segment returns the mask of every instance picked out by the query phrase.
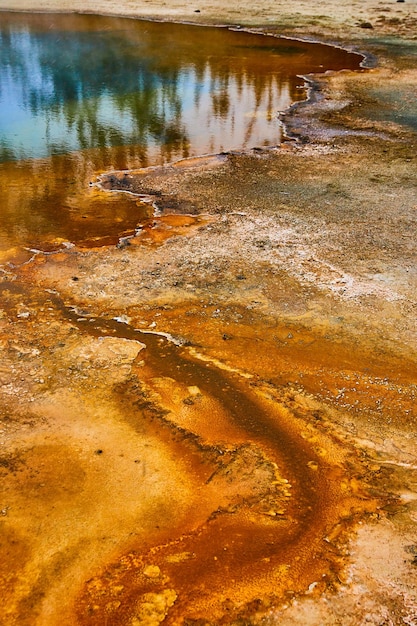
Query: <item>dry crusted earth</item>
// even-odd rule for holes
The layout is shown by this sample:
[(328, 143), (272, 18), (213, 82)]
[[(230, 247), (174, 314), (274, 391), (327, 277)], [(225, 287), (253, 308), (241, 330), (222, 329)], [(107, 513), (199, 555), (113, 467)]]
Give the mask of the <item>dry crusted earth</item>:
[[(2, 272), (0, 329), (1, 371), (1, 623), (7, 625), (271, 624), (336, 625), (417, 624), (416, 271), (415, 253), (416, 193), (416, 5), (363, 2), (342, 12), (318, 2), (313, 16), (307, 3), (297, 3), (291, 16), (261, 2), (258, 14), (242, 5), (246, 18), (213, 4), (192, 20), (263, 24), (268, 14), (268, 31), (310, 35), (371, 52), (379, 62), (371, 71), (318, 77), (313, 102), (284, 116), (291, 140), (271, 151), (226, 155), (144, 171), (103, 176), (103, 186), (133, 191), (158, 208), (136, 237), (111, 248), (74, 248), (37, 256), (23, 266), (6, 266)], [(185, 19), (185, 7), (136, 4), (138, 14)], [(103, 1), (97, 10), (115, 11)], [(30, 3), (15, 3), (13, 7), (30, 9)]]

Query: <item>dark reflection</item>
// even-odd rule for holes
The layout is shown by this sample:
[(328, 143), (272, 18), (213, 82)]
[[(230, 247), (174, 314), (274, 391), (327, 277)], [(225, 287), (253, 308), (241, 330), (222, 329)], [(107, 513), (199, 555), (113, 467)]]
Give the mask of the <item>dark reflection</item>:
[[(334, 48), (218, 29), (79, 15), (38, 15), (1, 13), (0, 25), (0, 139), (0, 184), (11, 188), (3, 202), (0, 248), (15, 243), (39, 241), (61, 237), (78, 241), (83, 227), (77, 227), (82, 210), (94, 211), (91, 197), (82, 197), (88, 181), (98, 170), (145, 166), (194, 155), (275, 144), (281, 141), (277, 113), (305, 95), (298, 75), (325, 69), (358, 68), (359, 57)], [(134, 222), (134, 200), (126, 200), (132, 214), (127, 222)], [(26, 187), (23, 193), (20, 187), (24, 179)]]
[[(10, 256), (8, 252), (11, 247), (24, 245), (44, 250), (56, 249), (68, 241), (90, 246), (117, 243), (119, 237), (132, 234), (138, 224), (146, 224), (152, 214), (152, 208), (128, 194), (112, 195), (89, 186), (89, 182), (96, 177), (94, 173), (111, 163), (111, 155), (122, 162), (129, 156), (122, 147), (121, 154), (107, 154), (108, 160), (102, 158), (98, 150), (66, 155), (59, 155), (44, 159), (20, 162), (13, 161), (0, 165), (0, 183), (2, 187), (0, 223), (0, 263)], [(2, 248), (7, 255), (2, 259)], [(126, 159), (126, 167), (130, 164)]]

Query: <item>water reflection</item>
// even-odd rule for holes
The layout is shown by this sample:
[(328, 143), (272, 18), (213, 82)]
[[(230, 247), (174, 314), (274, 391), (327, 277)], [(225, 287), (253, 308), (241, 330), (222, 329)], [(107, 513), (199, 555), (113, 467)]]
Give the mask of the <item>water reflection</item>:
[(2, 185), (0, 243), (0, 264), (8, 259), (21, 258), (20, 250), (9, 249), (22, 245), (47, 250), (55, 249), (64, 241), (72, 241), (92, 245), (116, 243), (119, 236), (132, 233), (139, 222), (148, 220), (151, 208), (132, 197), (124, 195), (112, 196), (87, 185), (94, 175), (94, 167), (105, 169), (106, 165), (111, 164), (110, 154), (107, 163), (101, 159), (96, 150), (61, 156), (53, 156), (47, 159), (19, 162), (8, 162), (0, 165), (0, 184)]
[[(98, 171), (111, 168), (120, 169), (165, 162), (192, 155), (275, 144), (281, 139), (276, 113), (288, 107), (291, 102), (303, 97), (302, 80), (296, 75), (328, 68), (358, 67), (358, 57), (329, 47), (287, 41), (227, 30), (78, 15), (36, 15), (2, 13), (0, 19), (0, 181), (3, 191), (3, 206), (0, 231), (0, 247), (24, 243), (41, 245), (43, 240), (65, 239), (78, 240), (86, 237), (84, 212), (102, 211), (107, 201), (85, 192), (88, 181)], [(129, 228), (136, 218), (136, 205), (133, 200), (124, 200), (129, 218), (118, 216), (124, 227)]]

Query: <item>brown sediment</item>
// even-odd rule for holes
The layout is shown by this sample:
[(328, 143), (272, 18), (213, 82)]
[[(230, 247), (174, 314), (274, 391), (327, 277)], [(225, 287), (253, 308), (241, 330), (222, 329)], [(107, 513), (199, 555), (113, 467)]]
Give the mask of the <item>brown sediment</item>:
[[(135, 344), (144, 344), (143, 361), (132, 367), (129, 377), (116, 383), (113, 392), (131, 426), (157, 438), (159, 445), (171, 450), (200, 483), (197, 510), (183, 518), (170, 509), (154, 518), (153, 525), (139, 541), (134, 538), (135, 526), (126, 529), (132, 536), (124, 541), (127, 550), (115, 555), (102, 571), (89, 580), (76, 602), (78, 623), (94, 624), (109, 623), (151, 623), (166, 597), (173, 601), (166, 607), (166, 624), (208, 618), (217, 623), (252, 614), (254, 609), (262, 613), (271, 605), (278, 606), (290, 593), (297, 594), (312, 585), (318, 590), (337, 583), (343, 563), (340, 556), (341, 541), (357, 517), (375, 510), (376, 503), (346, 470), (347, 453), (337, 443), (312, 425), (306, 427), (289, 397), (274, 385), (251, 380), (196, 357), (196, 351), (176, 345), (153, 331), (142, 332), (123, 322), (89, 316), (65, 306), (51, 293), (49, 303), (62, 317), (62, 322), (80, 330), (86, 347), (86, 334), (102, 344), (107, 337), (116, 344), (124, 339)], [(57, 475), (59, 465), (49, 470), (51, 479), (45, 473), (47, 459), (53, 459), (54, 452), (39, 448), (45, 462), (36, 461), (26, 452), (22, 469), (9, 467), (14, 473), (28, 467), (32, 473), (40, 472), (47, 487), (58, 481), (58, 493), (52, 496), (52, 501), (59, 502), (68, 482), (74, 494), (86, 485), (84, 463), (74, 459), (71, 473), (68, 457), (65, 471)], [(33, 585), (30, 595), (20, 605), (18, 623), (25, 623), (29, 600), (37, 605), (51, 581), (49, 576)], [(19, 294), (19, 286), (4, 284), (2, 293)], [(108, 455), (108, 448), (94, 450), (97, 460)], [(84, 348), (91, 365), (85, 372), (89, 380), (93, 353)], [(99, 356), (104, 364), (108, 362), (102, 347)], [(66, 568), (71, 567), (71, 558), (66, 556)], [(56, 367), (61, 359), (55, 351)]]
[[(411, 300), (405, 281), (375, 283), (357, 272), (343, 274), (331, 258), (316, 258), (296, 232), (297, 221), (268, 212), (271, 182), (279, 176), (279, 190), (293, 190), (301, 168), (296, 149), (268, 155), (228, 156), (220, 168), (155, 174), (144, 182), (167, 199), (170, 191), (179, 207), (193, 199), (197, 215), (171, 214), (169, 209), (149, 226), (156, 233), (166, 219), (173, 235), (162, 245), (142, 232), (127, 246), (87, 250), (74, 248), (50, 255), (37, 254), (31, 263), (9, 271), (13, 281), (2, 285), (2, 338), (5, 356), (4, 404), (10, 415), (5, 477), (9, 483), (5, 528), (18, 550), (5, 554), (8, 596), (6, 619), (12, 624), (55, 624), (58, 614), (65, 623), (170, 623), (260, 621), (305, 593), (318, 599), (349, 581), (349, 541), (358, 522), (403, 510), (399, 469), (414, 465), (412, 447), (406, 436), (415, 423), (416, 360), (412, 349), (400, 337), (412, 337), (412, 321), (400, 313)], [(337, 205), (346, 201), (339, 187), (328, 187), (328, 178), (339, 165), (339, 154), (305, 155), (301, 156), (309, 176), (297, 200), (299, 206), (317, 196), (317, 179)], [(406, 256), (407, 248), (390, 247), (389, 230), (383, 240), (385, 254)], [(360, 240), (360, 251), (369, 265), (376, 262), (373, 248), (365, 248)], [(263, 203), (252, 188), (255, 173), (264, 190)], [(307, 255), (314, 282), (302, 280)], [(318, 216), (303, 221), (312, 237)], [(29, 554), (28, 561), (14, 561), (19, 548)], [(362, 172), (352, 165), (348, 174), (357, 182)], [(140, 194), (142, 176), (130, 182)], [(279, 208), (297, 212), (292, 200)], [(381, 301), (394, 317), (391, 327)], [(67, 600), (64, 612), (60, 604), (64, 588)], [(236, 194), (226, 196), (232, 180)], [(197, 216), (201, 206), (208, 217)]]
[[(342, 469), (343, 452), (318, 434), (310, 433), (306, 440), (300, 437), (299, 426), (287, 407), (275, 404), (273, 395), (268, 394), (269, 401), (239, 383), (237, 376), (229, 376), (212, 365), (187, 357), (187, 348), (180, 348), (155, 335), (138, 333), (125, 324), (94, 319), (88, 331), (131, 339), (138, 335), (146, 344), (145, 366), (140, 369), (141, 384), (155, 388), (155, 375), (159, 383), (156, 387), (167, 415), (153, 417), (161, 432), (167, 424), (170, 435), (178, 428), (180, 437), (187, 442), (191, 434), (190, 448), (196, 447), (201, 461), (215, 455), (217, 467), (205, 482), (221, 494), (224, 480), (240, 483), (229, 506), (219, 506), (205, 523), (192, 530), (177, 528), (178, 535), (162, 546), (154, 545), (149, 552), (142, 553), (139, 546), (88, 584), (79, 615), (81, 623), (102, 623), (106, 613), (110, 622), (135, 617), (145, 593), (161, 594), (167, 589), (175, 591), (175, 602), (165, 623), (177, 623), (192, 619), (204, 619), (209, 613), (211, 620), (220, 621), (233, 613), (245, 612), (245, 606), (260, 595), (264, 605), (272, 595), (276, 603), (290, 587), (298, 593), (314, 582), (328, 582), (337, 575), (338, 563), (323, 540), (343, 518), (351, 522), (360, 511), (373, 511), (376, 504), (370, 500), (362, 502), (349, 485), (349, 479)], [(179, 428), (176, 422), (181, 411), (172, 399), (176, 389), (185, 388), (199, 390), (188, 397), (187, 407), (197, 404), (193, 412), (195, 422)], [(203, 409), (207, 397), (220, 405), (222, 415), (210, 437), (199, 434), (200, 423), (206, 429), (213, 416)], [(240, 494), (247, 471), (259, 472), (260, 476), (247, 494)], [(118, 391), (137, 403), (135, 391), (126, 386)], [(112, 615), (114, 587), (118, 589), (117, 598), (119, 604)], [(158, 575), (148, 577), (145, 571), (151, 565), (157, 568)]]

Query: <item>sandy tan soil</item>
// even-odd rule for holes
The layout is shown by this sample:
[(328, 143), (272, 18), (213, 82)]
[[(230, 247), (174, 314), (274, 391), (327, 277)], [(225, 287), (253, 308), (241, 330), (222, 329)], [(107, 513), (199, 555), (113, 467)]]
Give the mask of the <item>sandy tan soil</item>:
[[(31, 2), (0, 2), (1, 9), (83, 11), (206, 23), (229, 23), (344, 45), (367, 53), (369, 71), (312, 77), (312, 101), (283, 116), (291, 140), (276, 148), (129, 174), (130, 190), (154, 195), (162, 213), (126, 245), (91, 250), (74, 248), (50, 255), (37, 254), (31, 263), (3, 271), (0, 319), (2, 440), (1, 477), (4, 487), (1, 503), (2, 624), (49, 626), (60, 624), (241, 624), (333, 626), (417, 624), (416, 290), (417, 3), (413, 2), (256, 2), (193, 4), (181, 2)], [(104, 186), (117, 188), (114, 175)]]
[(324, 0), (289, 3), (279, 0), (272, 2), (261, 0), (254, 5), (246, 0), (228, 4), (217, 0), (206, 3), (186, 3), (180, 0), (165, 2), (159, 2), (152, 0), (126, 1), (101, 0), (97, 2), (78, 0), (67, 1), (45, 0), (36, 3), (31, 0), (1, 1), (0, 8), (29, 11), (70, 11), (176, 20), (183, 20), (199, 23), (224, 23), (231, 24), (279, 27), (280, 32), (298, 32), (306, 37), (317, 35), (351, 37), (362, 40), (363, 30), (368, 30), (370, 25), (382, 32), (390, 32), (397, 34), (412, 35), (416, 24), (416, 1), (410, 0), (406, 3), (384, 2), (376, 0), (369, 0), (340, 3)]

